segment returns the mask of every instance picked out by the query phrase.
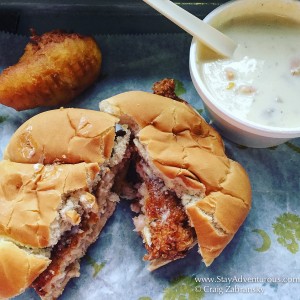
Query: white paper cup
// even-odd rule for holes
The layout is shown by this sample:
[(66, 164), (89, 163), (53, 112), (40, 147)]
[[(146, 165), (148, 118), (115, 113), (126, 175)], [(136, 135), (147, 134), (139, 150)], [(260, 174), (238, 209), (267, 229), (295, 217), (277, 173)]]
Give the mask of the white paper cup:
[[(281, 144), (293, 138), (300, 137), (300, 127), (290, 128), (273, 127), (258, 124), (248, 120), (237, 117), (222, 107), (210, 92), (201, 78), (197, 65), (199, 62), (197, 47), (197, 42), (194, 38), (191, 44), (189, 62), (190, 72), (193, 83), (203, 102), (207, 113), (220, 133), (230, 140), (242, 145), (255, 148), (265, 148)], [(252, 16), (256, 14), (270, 14), (283, 16), (291, 19), (300, 21), (300, 2), (292, 0), (238, 0), (229, 2), (219, 7), (210, 13), (204, 20), (206, 22), (215, 27), (217, 27), (229, 20), (234, 16), (239, 17), (243, 17)]]

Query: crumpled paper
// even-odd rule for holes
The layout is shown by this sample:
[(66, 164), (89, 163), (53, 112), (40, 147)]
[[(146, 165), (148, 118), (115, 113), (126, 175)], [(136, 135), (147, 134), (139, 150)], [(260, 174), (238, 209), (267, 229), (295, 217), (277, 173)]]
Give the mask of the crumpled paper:
[[(142, 260), (145, 251), (141, 238), (133, 231), (132, 214), (128, 202), (124, 200), (120, 202), (114, 214), (108, 222), (96, 243), (90, 247), (86, 256), (81, 260), (81, 277), (71, 280), (60, 299), (82, 300), (103, 299), (117, 300), (182, 299), (299, 299), (300, 289), (300, 148), (300, 139), (295, 139), (282, 145), (266, 149), (250, 149), (225, 140), (226, 150), (229, 157), (240, 162), (249, 174), (253, 190), (253, 204), (249, 216), (232, 241), (208, 269), (202, 262), (196, 247), (184, 258), (174, 262), (151, 273), (147, 269), (147, 263)], [(95, 36), (103, 52), (103, 62), (102, 75), (96, 83), (68, 106), (85, 108), (98, 110), (99, 101), (119, 93), (131, 90), (151, 91), (152, 84), (157, 81), (166, 77), (174, 78), (183, 84), (181, 97), (187, 100), (206, 118), (200, 98), (193, 86), (189, 75), (188, 60), (191, 37), (184, 34), (117, 35)], [(21, 112), (17, 112), (10, 108), (0, 105), (0, 158), (13, 132), (26, 120), (36, 114), (51, 108), (39, 108)], [(0, 33), (0, 68), (2, 69), (17, 62), (29, 38), (4, 33)], [(25, 293), (15, 298), (19, 300), (40, 299), (32, 289), (27, 289)]]

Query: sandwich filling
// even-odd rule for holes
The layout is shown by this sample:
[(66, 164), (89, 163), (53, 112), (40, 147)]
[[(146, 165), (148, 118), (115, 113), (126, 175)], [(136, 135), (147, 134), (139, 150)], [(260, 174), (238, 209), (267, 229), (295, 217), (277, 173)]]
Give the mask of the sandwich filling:
[(133, 219), (135, 230), (142, 238), (147, 252), (144, 256), (144, 260), (150, 261), (149, 270), (153, 270), (171, 261), (184, 257), (189, 249), (195, 245), (196, 241), (196, 235), (194, 230), (190, 225), (182, 200), (177, 196), (175, 192), (166, 187), (164, 181), (155, 174), (147, 161), (146, 153), (137, 139), (133, 138), (131, 150), (131, 159), (130, 166), (125, 179), (126, 183), (122, 187), (121, 195), (125, 198), (131, 200), (131, 210), (137, 214)]
[(136, 169), (138, 174), (141, 179), (142, 183), (138, 191), (140, 198), (139, 202), (140, 208), (140, 214), (133, 219), (136, 229), (142, 236), (148, 253), (144, 257), (145, 260), (153, 261), (158, 259), (167, 261), (177, 259), (183, 257), (193, 244), (195, 239), (195, 234), (193, 230), (189, 225), (187, 216), (179, 198), (171, 191), (166, 188), (162, 180), (154, 176), (149, 176), (147, 173), (148, 165), (143, 159), (139, 159), (136, 164)]
[(51, 262), (47, 269), (33, 282), (32, 286), (42, 299), (55, 299), (60, 296), (65, 286), (71, 278), (79, 276), (80, 263), (80, 258), (85, 254), (87, 249), (96, 239), (107, 221), (114, 211), (119, 198), (116, 194), (111, 191), (117, 176), (122, 176), (122, 172), (126, 169), (126, 165), (130, 156), (130, 152), (128, 147), (130, 133), (127, 128), (123, 127), (116, 132), (115, 143), (111, 157), (107, 164), (102, 165), (96, 179), (91, 183), (89, 192), (77, 191), (73, 191), (65, 202), (65, 206), (60, 210), (60, 218), (66, 220), (61, 223), (69, 223), (69, 228), (60, 237), (57, 243), (52, 247), (50, 256)]

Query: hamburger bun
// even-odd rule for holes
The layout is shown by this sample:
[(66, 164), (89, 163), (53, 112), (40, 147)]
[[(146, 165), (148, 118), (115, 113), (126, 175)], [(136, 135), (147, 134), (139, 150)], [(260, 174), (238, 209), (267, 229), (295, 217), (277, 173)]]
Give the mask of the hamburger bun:
[(6, 299), (19, 294), (23, 292), (27, 286), (29, 286), (36, 277), (46, 269), (50, 262), (48, 258), (40, 255), (36, 255), (20, 248), (12, 242), (1, 239), (0, 242), (0, 266), (1, 264), (0, 273), (0, 278), (1, 286), (0, 299)]
[(110, 115), (96, 111), (81, 109), (60, 109), (58, 110), (51, 110), (37, 115), (21, 125), (13, 135), (4, 153), (4, 159), (22, 163), (36, 163), (51, 164), (55, 162), (59, 163), (76, 164), (74, 163), (84, 162), (88, 163), (93, 162), (101, 164), (109, 158), (114, 145), (115, 129), (118, 119)]
[[(121, 174), (128, 158), (128, 147), (130, 132), (120, 126), (119, 131), (116, 130), (117, 118), (101, 112), (79, 109), (59, 109), (41, 113), (28, 120), (15, 132), (5, 151), (4, 160), (0, 161), (0, 249), (0, 298), (12, 297), (22, 292), (31, 284), (42, 299), (55, 299), (62, 293), (65, 286), (70, 279), (79, 275), (79, 260), (85, 253), (89, 245), (95, 241), (106, 222), (113, 212), (119, 199), (118, 195), (111, 191), (117, 174)], [(9, 264), (14, 255), (15, 261)], [(16, 263), (18, 267), (11, 269)]]
[[(137, 155), (137, 171), (143, 183), (139, 192), (141, 196), (140, 207), (141, 213), (135, 220), (136, 230), (140, 233), (144, 240), (146, 248), (151, 251), (153, 255), (146, 255), (145, 259), (150, 260), (150, 269), (154, 269), (168, 262), (184, 256), (197, 240), (204, 263), (209, 266), (228, 244), (244, 221), (251, 207), (251, 188), (248, 176), (240, 164), (229, 159), (224, 152), (224, 145), (220, 136), (195, 110), (186, 103), (180, 102), (161, 96), (139, 91), (133, 91), (120, 94), (100, 102), (100, 110), (111, 114), (120, 119), (120, 124), (128, 124), (134, 135), (134, 142)], [(172, 203), (176, 202), (184, 210), (189, 226), (182, 220), (182, 226), (174, 233), (174, 239), (179, 240), (174, 245), (178, 252), (177, 256), (172, 253), (163, 250), (171, 233), (171, 225), (167, 228), (162, 224), (170, 214), (170, 209), (166, 210), (164, 215), (152, 218), (149, 208), (156, 201), (155, 197), (168, 199), (173, 197)], [(165, 242), (161, 242), (163, 231), (168, 229)], [(186, 243), (184, 248), (178, 243), (184, 236)], [(165, 195), (157, 193), (159, 189), (164, 191)], [(160, 253), (155, 252), (152, 248), (161, 249)], [(179, 229), (183, 232), (181, 236), (177, 234)], [(155, 226), (160, 228), (160, 232), (156, 232)], [(193, 228), (192, 234), (187, 227)], [(157, 240), (159, 245), (153, 245)]]

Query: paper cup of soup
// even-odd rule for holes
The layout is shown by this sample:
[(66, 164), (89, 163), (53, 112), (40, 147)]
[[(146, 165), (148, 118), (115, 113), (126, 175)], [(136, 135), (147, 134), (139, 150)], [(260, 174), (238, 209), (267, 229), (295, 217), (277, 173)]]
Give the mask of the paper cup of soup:
[(207, 113), (222, 135), (239, 144), (250, 147), (261, 148), (273, 146), (283, 143), (293, 138), (300, 137), (300, 2), (284, 0), (241, 0), (229, 2), (219, 7), (210, 13), (204, 20), (230, 37), (239, 44), (232, 58), (222, 58), (193, 39), (190, 50), (190, 71), (193, 83), (203, 102)]

